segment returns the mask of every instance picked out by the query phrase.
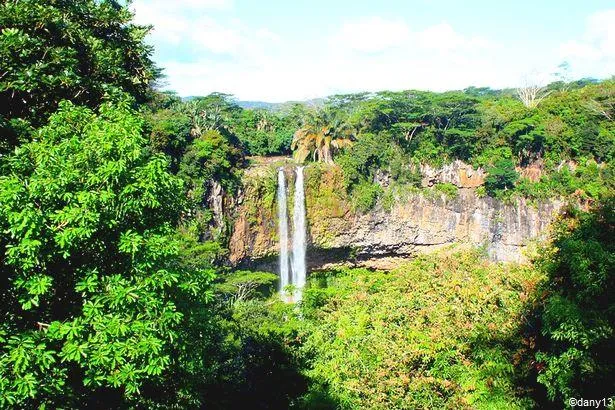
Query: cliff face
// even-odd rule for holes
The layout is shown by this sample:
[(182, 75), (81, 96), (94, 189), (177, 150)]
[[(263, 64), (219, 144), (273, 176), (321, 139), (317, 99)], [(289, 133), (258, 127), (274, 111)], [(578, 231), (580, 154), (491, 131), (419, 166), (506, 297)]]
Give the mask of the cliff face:
[[(354, 249), (357, 256), (369, 259), (399, 257), (408, 257), (418, 252), (428, 252), (453, 243), (465, 245), (484, 246), (491, 259), (502, 261), (522, 261), (524, 257), (522, 251), (532, 239), (539, 238), (561, 206), (560, 202), (544, 203), (535, 207), (524, 202), (519, 202), (513, 205), (506, 205), (490, 198), (478, 198), (472, 190), (462, 189), (456, 199), (426, 197), (419, 194), (410, 196), (403, 202), (395, 204), (389, 213), (379, 209), (364, 215), (355, 215), (350, 217), (341, 224), (327, 244), (333, 248), (349, 247)], [(378, 261), (372, 261), (371, 265), (376, 265)], [(319, 238), (312, 238), (317, 243)]]
[[(385, 210), (381, 204), (366, 214), (353, 212), (343, 187), (341, 171), (335, 167), (312, 166), (306, 169), (306, 201), (308, 221), (308, 265), (313, 268), (323, 266), (331, 262), (344, 262), (351, 259), (354, 263), (380, 268), (393, 268), (400, 258), (407, 258), (420, 252), (428, 252), (453, 244), (483, 247), (491, 259), (501, 261), (524, 261), (523, 249), (531, 242), (543, 236), (548, 226), (564, 204), (560, 200), (534, 204), (521, 200), (509, 205), (488, 197), (477, 197), (474, 187), (479, 186), (484, 178), (482, 171), (474, 171), (463, 163), (446, 167), (441, 171), (429, 169), (423, 171), (425, 185), (441, 182), (453, 183), (459, 187), (457, 197), (449, 198), (437, 191), (411, 190), (402, 195), (394, 195)], [(230, 246), (230, 263), (249, 265), (261, 268), (275, 270), (275, 256), (278, 250), (274, 196), (275, 190), (268, 181), (272, 176), (259, 175), (260, 183), (249, 183), (242, 194), (241, 203), (236, 209)], [(293, 181), (292, 167), (286, 169), (291, 189)], [(263, 191), (263, 186), (268, 186), (273, 193)]]

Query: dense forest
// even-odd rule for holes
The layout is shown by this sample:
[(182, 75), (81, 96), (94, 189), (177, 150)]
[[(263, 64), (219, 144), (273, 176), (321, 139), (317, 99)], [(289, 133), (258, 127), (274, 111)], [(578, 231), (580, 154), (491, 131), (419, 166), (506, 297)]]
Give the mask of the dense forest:
[[(233, 96), (220, 93), (186, 99), (158, 87), (163, 74), (150, 59), (153, 51), (144, 40), (150, 28), (136, 25), (128, 8), (113, 0), (42, 1), (22, 0), (1, 2), (0, 6), (0, 408), (500, 408), (567, 407), (569, 398), (615, 398), (615, 127), (615, 79), (561, 81), (531, 90), (475, 88), (439, 93), (416, 90), (335, 95), (313, 103), (294, 102), (265, 108), (242, 108)], [(458, 160), (485, 170), (488, 179), (475, 193), (502, 201), (565, 199), (567, 206), (530, 264), (489, 263), (481, 252), (455, 249), (415, 258), (388, 272), (342, 267), (312, 272), (301, 303), (288, 305), (278, 298), (275, 273), (235, 269), (228, 261), (228, 221), (216, 221), (209, 198), (215, 188), (232, 197), (242, 188), (242, 175), (256, 157), (292, 157), (298, 162), (340, 168), (347, 194), (357, 212), (366, 212), (406, 191), (421, 191), (421, 165), (440, 166)], [(443, 184), (436, 188), (446, 193), (457, 188)], [(384, 174), (390, 181), (385, 188), (377, 182)], [(539, 177), (529, 177), (530, 169), (539, 169)]]

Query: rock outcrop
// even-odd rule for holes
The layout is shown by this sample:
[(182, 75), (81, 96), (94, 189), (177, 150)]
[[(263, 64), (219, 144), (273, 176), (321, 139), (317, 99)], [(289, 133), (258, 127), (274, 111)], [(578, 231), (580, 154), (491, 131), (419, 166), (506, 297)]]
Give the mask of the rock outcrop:
[[(451, 200), (442, 195), (438, 197), (429, 197), (419, 194), (412, 195), (403, 202), (395, 203), (390, 212), (378, 209), (363, 215), (354, 215), (342, 224), (327, 244), (333, 248), (351, 247), (359, 258), (398, 257), (408, 257), (418, 252), (425, 252), (437, 249), (450, 244), (460, 244), (484, 247), (490, 258), (499, 261), (522, 261), (524, 257), (522, 251), (531, 240), (538, 238), (544, 233), (556, 213), (560, 210), (562, 203), (558, 201), (541, 203), (535, 206), (521, 200), (509, 205), (488, 197), (480, 198), (471, 189), (461, 189), (458, 196)], [(319, 238), (312, 238), (317, 242)]]
[(421, 165), (420, 170), (422, 177), (422, 187), (430, 187), (437, 183), (450, 183), (460, 188), (474, 188), (483, 185), (485, 181), (486, 174), (482, 168), (475, 169), (470, 165), (466, 164), (459, 159), (441, 168), (435, 168), (429, 165)]
[[(412, 192), (397, 200), (386, 210), (380, 205), (370, 212), (363, 214), (352, 211), (341, 184), (339, 168), (308, 167), (306, 174), (306, 202), (308, 213), (308, 265), (312, 268), (324, 266), (341, 258), (351, 260), (355, 263), (380, 268), (393, 268), (399, 259), (408, 258), (418, 253), (436, 250), (452, 244), (482, 247), (493, 261), (524, 261), (523, 249), (530, 243), (543, 237), (550, 223), (565, 203), (557, 200), (533, 204), (521, 199), (509, 205), (489, 197), (478, 197), (473, 188), (484, 175), (478, 171), (470, 171), (459, 163), (441, 173), (438, 182), (449, 182), (461, 187), (456, 198), (450, 198), (434, 190), (427, 192)], [(230, 245), (230, 263), (275, 270), (274, 256), (278, 250), (274, 203), (266, 204), (259, 200), (257, 191), (247, 189), (242, 204), (236, 211)]]

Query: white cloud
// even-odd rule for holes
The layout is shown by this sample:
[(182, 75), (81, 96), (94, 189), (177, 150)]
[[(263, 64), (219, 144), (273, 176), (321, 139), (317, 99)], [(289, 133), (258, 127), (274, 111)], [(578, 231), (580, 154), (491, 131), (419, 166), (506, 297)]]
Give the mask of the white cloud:
[(466, 41), (462, 36), (455, 32), (453, 28), (447, 23), (441, 23), (429, 27), (416, 34), (417, 44), (418, 45), (425, 48), (431, 48), (437, 50), (453, 50), (458, 48), (463, 45)]
[(237, 54), (244, 41), (239, 27), (227, 27), (217, 22), (213, 18), (203, 17), (199, 21), (192, 24), (189, 29), (189, 35), (185, 38), (190, 40), (193, 44), (200, 46), (209, 51), (216, 53), (220, 53)]
[(233, 94), (242, 99), (252, 100), (283, 101), (320, 97), (329, 93), (329, 89), (322, 80), (321, 74), (313, 75), (309, 68), (298, 66), (294, 68), (292, 62), (271, 61), (250, 68), (227, 62), (213, 62), (206, 59), (191, 63), (166, 62), (162, 64), (171, 82), (171, 88), (177, 91), (181, 95), (205, 95), (214, 91), (218, 91)]
[[(296, 47), (273, 33), (255, 34), (249, 41), (244, 38), (239, 52), (240, 60), (224, 61), (202, 59), (197, 63), (178, 63), (170, 61), (163, 64), (171, 83), (171, 87), (183, 95), (205, 94), (214, 91), (228, 92), (242, 99), (264, 99), (270, 101), (281, 101), (314, 98), (338, 92), (393, 90), (413, 88), (441, 90), (467, 87), (471, 84), (490, 84), (497, 80), (501, 71), (496, 70), (487, 56), (477, 63), (476, 54), (492, 48), (491, 44), (483, 39), (463, 36), (444, 23), (414, 33), (402, 21), (388, 21), (381, 19), (363, 19), (355, 23), (347, 24), (331, 35), (326, 47), (320, 47), (321, 41), (312, 41), (306, 49)], [(369, 36), (377, 27), (380, 34), (374, 38)], [(368, 44), (362, 44), (361, 40), (369, 38)]]
[(446, 22), (439, 23), (420, 30), (412, 30), (410, 26), (399, 20), (387, 20), (381, 18), (361, 19), (356, 24), (345, 24), (335, 36), (327, 60), (335, 70), (322, 73), (323, 77), (329, 78), (339, 91), (349, 90), (356, 91), (365, 90), (369, 91), (416, 88), (440, 90), (465, 87), (471, 84), (483, 84), (494, 78), (489, 55), (496, 48), (489, 40), (480, 37), (462, 35)]
[(139, 24), (154, 26), (150, 35), (156, 43), (164, 43), (177, 44), (182, 40), (183, 36), (186, 32), (186, 28), (189, 24), (188, 20), (180, 13), (166, 10), (164, 3), (157, 7), (153, 4), (148, 4), (146, 1), (138, 0), (132, 4), (135, 14), (135, 22)]
[(255, 36), (260, 39), (267, 41), (269, 41), (275, 43), (280, 43), (281, 39), (281, 37), (275, 33), (265, 28), (260, 28), (255, 32)]
[(492, 42), (485, 38), (478, 36), (467, 37), (455, 31), (451, 25), (445, 22), (443, 22), (429, 27), (421, 31), (416, 34), (416, 45), (430, 50), (445, 51), (463, 50), (464, 52), (473, 51), (483, 51), (492, 47)]
[(231, 0), (137, 0), (132, 4), (132, 8), (135, 12), (135, 22), (146, 25), (153, 25), (151, 38), (155, 44), (165, 44), (178, 45), (187, 41), (199, 43), (205, 48), (214, 52), (226, 52), (233, 49), (238, 41), (238, 35), (233, 29), (224, 27), (211, 18), (207, 13), (213, 10), (230, 10), (233, 4)]
[(139, 18), (139, 14), (142, 13), (148, 9), (159, 13), (163, 16), (167, 13), (184, 13), (188, 14), (195, 11), (212, 10), (227, 10), (232, 9), (234, 4), (232, 0), (175, 0), (171, 1), (167, 0), (137, 0), (132, 3), (132, 8), (137, 10), (137, 18)]
[(361, 19), (343, 24), (340, 30), (333, 37), (331, 43), (333, 47), (367, 53), (375, 53), (402, 49), (408, 52), (421, 48), (433, 51), (450, 51), (458, 49), (470, 50), (478, 48), (482, 49), (492, 46), (491, 42), (481, 37), (467, 37), (455, 31), (449, 23), (443, 22), (429, 26), (421, 31), (412, 31), (408, 25), (402, 20), (388, 20), (378, 17)]
[(370, 17), (343, 24), (338, 34), (332, 40), (332, 44), (348, 48), (356, 51), (372, 53), (383, 51), (402, 44), (408, 40), (409, 33), (409, 29), (405, 22), (401, 21), (390, 21), (377, 17)]
[[(220, 35), (220, 39), (227, 38), (226, 52), (233, 52), (237, 59), (223, 60), (201, 58), (198, 62), (184, 63), (169, 61), (162, 63), (170, 82), (170, 87), (182, 95), (206, 94), (215, 90), (235, 94), (238, 98), (277, 101), (307, 99), (339, 92), (394, 90), (414, 88), (440, 90), (463, 88), (471, 84), (482, 85), (496, 83), (502, 71), (496, 70), (487, 53), (494, 49), (494, 45), (486, 39), (462, 35), (445, 22), (415, 32), (403, 21), (378, 18), (366, 18), (345, 24), (329, 36), (329, 40), (315, 39), (304, 48), (298, 47), (276, 34), (262, 28), (252, 31), (238, 24), (235, 31)], [(210, 50), (214, 49), (213, 43), (202, 43), (201, 46)], [(481, 60), (477, 62), (477, 56), (482, 54)]]
[(574, 77), (589, 76), (606, 77), (615, 74), (615, 9), (598, 12), (587, 18), (585, 32), (581, 39), (566, 42), (559, 47), (559, 55), (562, 60), (567, 60), (570, 64)]
[[(412, 89), (448, 90), (464, 88), (471, 85), (499, 88), (519, 85), (524, 75), (533, 70), (549, 74), (561, 61), (568, 60), (574, 71), (573, 76), (589, 75), (605, 77), (614, 73), (615, 49), (615, 10), (598, 13), (588, 18), (584, 36), (574, 41), (570, 41), (555, 49), (543, 49), (540, 44), (502, 44), (480, 35), (461, 32), (445, 20), (419, 29), (401, 18), (388, 19), (375, 16), (346, 21), (331, 32), (324, 31), (298, 38), (275, 32), (267, 27), (249, 25), (234, 18), (232, 2), (224, 0), (184, 0), (177, 2), (158, 0), (138, 0), (134, 3), (139, 23), (156, 25), (152, 37), (153, 44), (167, 46), (159, 64), (165, 69), (169, 86), (181, 95), (203, 95), (216, 91), (234, 94), (241, 99), (280, 101), (305, 99), (346, 92)], [(192, 51), (190, 55), (180, 55), (173, 48)]]
[(603, 56), (614, 57), (615, 55), (615, 9), (613, 9), (593, 14), (588, 20), (587, 38), (599, 51)]

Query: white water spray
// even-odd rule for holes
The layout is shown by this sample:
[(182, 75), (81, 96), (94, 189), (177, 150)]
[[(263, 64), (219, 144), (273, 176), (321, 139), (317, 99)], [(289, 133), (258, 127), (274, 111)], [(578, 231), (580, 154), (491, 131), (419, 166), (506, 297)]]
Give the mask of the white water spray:
[[(278, 185), (277, 192), (278, 214), (278, 231), (280, 243), (279, 264), (280, 279), (279, 283), (280, 297), (287, 302), (299, 302), (302, 297), (302, 290), (306, 282), (306, 233), (304, 179), (303, 167), (296, 167), (293, 215), (292, 246), (292, 257), (289, 258), (289, 242), (286, 183), (283, 167), (278, 170)], [(292, 294), (285, 291), (290, 284), (292, 288)]]
[(305, 285), (306, 281), (306, 233), (305, 210), (304, 179), (304, 167), (300, 166), (296, 168), (296, 175), (294, 199), (293, 220), (292, 258), (292, 273), (291, 284), (295, 286), (294, 301), (301, 301), (302, 293), (302, 289)]
[(281, 167), (278, 171), (277, 201), (278, 203), (278, 219), (280, 247), (279, 259), (280, 273), (279, 289), (283, 299), (285, 296), (285, 288), (290, 284), (289, 265), (288, 232), (287, 205), (287, 198), (285, 176), (283, 169)]

